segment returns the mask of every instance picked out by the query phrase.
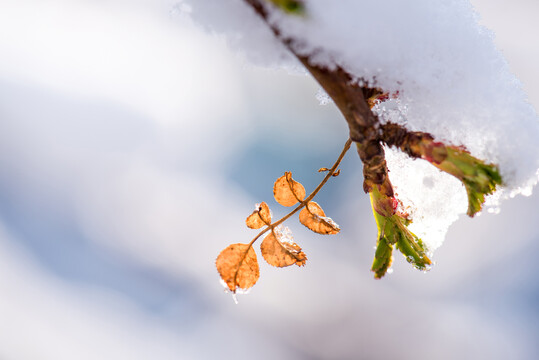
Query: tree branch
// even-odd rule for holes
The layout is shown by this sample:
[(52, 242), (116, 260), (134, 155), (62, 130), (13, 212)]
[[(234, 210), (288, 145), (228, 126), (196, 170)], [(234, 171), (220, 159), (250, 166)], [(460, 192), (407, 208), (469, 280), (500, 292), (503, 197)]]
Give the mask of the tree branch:
[[(396, 212), (398, 202), (394, 195), (393, 187), (389, 179), (383, 144), (390, 146), (395, 146), (413, 158), (425, 159), (441, 170), (459, 178), (467, 189), (469, 204), (468, 215), (472, 216), (481, 210), (485, 195), (491, 194), (502, 181), (496, 166), (475, 158), (462, 148), (435, 142), (433, 136), (424, 132), (412, 132), (397, 124), (387, 123), (382, 124), (370, 109), (376, 101), (387, 96), (382, 90), (362, 85), (358, 79), (339, 66), (330, 69), (311, 63), (309, 57), (295, 52), (295, 45), (299, 40), (283, 36), (279, 28), (269, 21), (269, 9), (275, 5), (288, 12), (288, 0), (244, 0), (264, 21), (278, 39), (302, 64), (332, 99), (346, 120), (349, 128), (350, 138), (356, 143), (357, 151), (363, 163), (363, 190), (370, 195), (374, 213), (378, 226), (378, 247), (372, 269), (378, 279), (384, 275), (391, 264), (391, 254), (394, 244), (406, 256), (407, 260), (420, 269), (426, 269), (431, 262), (425, 255), (426, 250), (420, 240), (405, 227), (411, 221), (405, 216)], [(293, 0), (294, 3), (303, 6), (301, 1)]]
[(365, 192), (368, 192), (372, 184), (383, 184), (387, 178), (387, 169), (384, 151), (381, 145), (378, 126), (379, 122), (377, 116), (373, 114), (367, 101), (374, 93), (381, 93), (378, 89), (359, 86), (357, 80), (339, 66), (331, 70), (310, 63), (309, 57), (297, 53), (294, 49), (295, 39), (282, 37), (280, 30), (274, 25), (268, 22), (268, 12), (264, 0), (244, 0), (248, 5), (263, 19), (274, 34), (303, 65), (332, 99), (343, 115), (348, 124), (350, 137), (357, 145), (357, 151), (364, 165), (364, 174), (365, 178), (364, 187)]

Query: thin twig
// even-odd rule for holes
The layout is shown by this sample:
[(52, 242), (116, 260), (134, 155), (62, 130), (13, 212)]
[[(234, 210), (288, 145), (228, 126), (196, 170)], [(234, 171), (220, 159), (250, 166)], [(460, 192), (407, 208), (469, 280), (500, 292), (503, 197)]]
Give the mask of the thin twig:
[(307, 205), (308, 202), (313, 199), (322, 188), (332, 176), (339, 166), (342, 160), (352, 144), (352, 140), (348, 139), (344, 147), (339, 156), (324, 178), (319, 184), (311, 193), (311, 194), (302, 201), (301, 201), (299, 205), (289, 213), (279, 220), (269, 225), (265, 228), (258, 234), (255, 237), (249, 244), (249, 248), (247, 250), (264, 234), (269, 230), (276, 227), (284, 222)]
[[(345, 155), (351, 146), (352, 140), (349, 138), (346, 142), (343, 149), (335, 162), (324, 178), (308, 197), (303, 200), (296, 208), (279, 220), (273, 223), (266, 226), (261, 232), (257, 234), (249, 244), (246, 250), (240, 260), (236, 271), (234, 275), (234, 284), (238, 285), (237, 284), (237, 277), (242, 264), (253, 245), (259, 238), (269, 230), (273, 231), (274, 228), (281, 224), (308, 204), (309, 201), (312, 200), (332, 176), (340, 164)], [(237, 291), (235, 289), (231, 292), (235, 293)], [(294, 195), (296, 194), (292, 191)]]

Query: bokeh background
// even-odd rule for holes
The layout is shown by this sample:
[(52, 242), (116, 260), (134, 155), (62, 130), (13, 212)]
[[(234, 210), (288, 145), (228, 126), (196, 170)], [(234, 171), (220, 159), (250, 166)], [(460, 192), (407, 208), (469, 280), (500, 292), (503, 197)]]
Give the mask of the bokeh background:
[[(277, 217), (285, 212), (272, 201), (272, 182), (287, 169), (310, 190), (321, 180), (316, 169), (332, 164), (347, 136), (346, 125), (332, 105), (321, 106), (316, 98), (318, 87), (310, 78), (251, 66), (227, 49), (224, 38), (202, 32), (188, 20), (182, 7), (173, 1), (128, 0), (0, 0), (0, 359), (311, 359), (539, 359), (539, 262), (539, 194), (503, 202), (500, 215), (484, 214), (473, 220), (462, 218), (450, 228), (445, 243), (435, 254), (436, 266), (426, 274), (416, 271), (397, 255), (392, 274), (377, 282), (369, 271), (376, 235), (368, 197), (362, 192), (361, 163), (353, 151), (343, 161), (342, 174), (323, 189), (317, 200), (343, 229), (339, 236), (325, 237), (310, 233), (292, 219), (288, 224), (309, 258), (306, 268), (275, 269), (261, 262), (261, 278), (249, 295), (239, 296), (239, 306), (224, 292), (213, 264), (218, 253), (230, 243), (249, 241), (254, 234), (243, 225), (256, 202), (267, 201)], [(538, 1), (473, 0), (485, 25), (496, 31), (496, 45), (503, 51), (535, 107), (539, 108)]]

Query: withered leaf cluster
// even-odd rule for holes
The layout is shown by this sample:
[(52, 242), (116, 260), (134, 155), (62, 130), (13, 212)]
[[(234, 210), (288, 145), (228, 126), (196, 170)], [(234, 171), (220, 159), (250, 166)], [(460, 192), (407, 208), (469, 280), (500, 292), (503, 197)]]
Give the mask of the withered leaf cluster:
[(286, 172), (276, 180), (273, 187), (274, 198), (279, 204), (289, 207), (300, 204), (288, 214), (276, 222), (272, 222), (272, 214), (268, 205), (264, 202), (256, 205), (255, 209), (246, 219), (246, 226), (252, 229), (264, 229), (248, 244), (239, 243), (230, 245), (219, 254), (216, 261), (216, 267), (227, 289), (234, 293), (240, 290), (245, 291), (252, 287), (257, 281), (260, 275), (257, 257), (252, 245), (267, 232), (260, 246), (261, 254), (267, 263), (276, 267), (286, 267), (291, 265), (304, 266), (308, 258), (299, 245), (295, 243), (289, 229), (280, 225), (300, 209), (299, 219), (302, 224), (314, 232), (325, 235), (332, 234), (337, 234), (340, 230), (339, 226), (330, 218), (326, 216), (319, 204), (311, 200), (319, 189), (307, 197), (304, 186), (293, 179), (291, 172)]

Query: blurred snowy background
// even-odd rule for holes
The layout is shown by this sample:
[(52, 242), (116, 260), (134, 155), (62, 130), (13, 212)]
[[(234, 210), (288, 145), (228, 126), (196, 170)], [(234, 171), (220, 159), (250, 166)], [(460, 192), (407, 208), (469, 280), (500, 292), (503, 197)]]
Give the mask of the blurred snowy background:
[[(306, 268), (275, 269), (261, 263), (261, 278), (249, 295), (239, 297), (239, 306), (223, 293), (214, 264), (218, 252), (232, 242), (248, 242), (253, 235), (243, 224), (256, 202), (267, 201), (278, 216), (284, 213), (272, 201), (272, 182), (287, 169), (310, 190), (320, 181), (315, 169), (331, 165), (347, 136), (346, 124), (331, 105), (321, 106), (315, 96), (319, 87), (309, 78), (249, 66), (227, 50), (222, 39), (203, 33), (180, 14), (173, 1), (0, 0), (0, 360), (38, 359), (286, 359), (535, 359), (539, 358), (539, 289), (537, 253), (539, 249), (539, 193), (504, 202), (499, 215), (484, 214), (473, 220), (463, 218), (451, 227), (445, 243), (433, 256), (437, 264), (427, 275), (415, 270), (397, 253), (393, 274), (377, 282), (369, 271), (376, 234), (368, 199), (361, 189), (361, 164), (355, 152), (347, 154), (341, 176), (331, 181), (317, 199), (344, 230), (339, 236), (325, 237), (310, 233), (297, 223), (288, 223), (309, 258)], [(529, 95), (530, 102), (539, 109), (538, 1), (473, 0), (485, 24), (497, 33), (496, 41)]]

